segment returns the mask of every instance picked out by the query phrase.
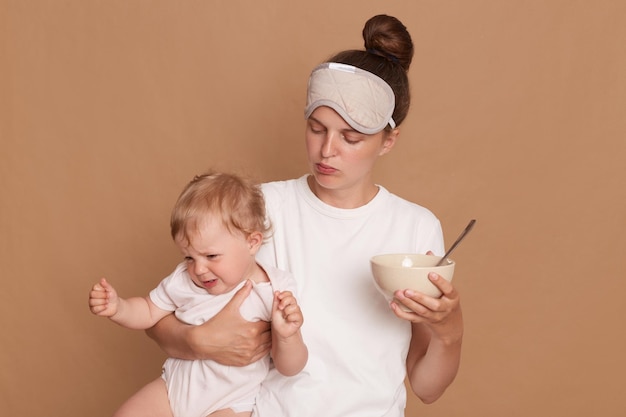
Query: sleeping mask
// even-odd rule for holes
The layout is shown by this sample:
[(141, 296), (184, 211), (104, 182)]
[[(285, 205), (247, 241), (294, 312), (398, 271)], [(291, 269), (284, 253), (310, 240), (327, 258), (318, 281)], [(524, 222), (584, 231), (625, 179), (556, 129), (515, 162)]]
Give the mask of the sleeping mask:
[(374, 134), (380, 132), (388, 125), (395, 129), (396, 125), (392, 117), (395, 106), (395, 96), (390, 86), (381, 78), (365, 70), (349, 65), (331, 62), (327, 62), (316, 67), (311, 73), (308, 84), (305, 114), (305, 120), (309, 117), (315, 109), (321, 106), (328, 106), (337, 112), (352, 128), (361, 133), (368, 134)]

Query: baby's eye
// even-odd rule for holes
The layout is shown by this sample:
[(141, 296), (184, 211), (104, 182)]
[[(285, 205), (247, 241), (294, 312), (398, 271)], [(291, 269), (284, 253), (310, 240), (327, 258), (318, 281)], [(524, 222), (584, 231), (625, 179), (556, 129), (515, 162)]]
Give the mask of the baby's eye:
[(184, 261), (188, 263), (192, 263), (193, 262), (193, 258), (191, 257), (186, 257), (185, 256)]

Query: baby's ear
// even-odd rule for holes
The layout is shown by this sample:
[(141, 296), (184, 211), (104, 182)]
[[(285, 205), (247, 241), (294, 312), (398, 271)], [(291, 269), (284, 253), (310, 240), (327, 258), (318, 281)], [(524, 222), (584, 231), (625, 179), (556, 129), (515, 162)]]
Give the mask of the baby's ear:
[(247, 238), (247, 240), (251, 253), (254, 254), (258, 251), (261, 246), (263, 242), (263, 234), (257, 231), (250, 233)]

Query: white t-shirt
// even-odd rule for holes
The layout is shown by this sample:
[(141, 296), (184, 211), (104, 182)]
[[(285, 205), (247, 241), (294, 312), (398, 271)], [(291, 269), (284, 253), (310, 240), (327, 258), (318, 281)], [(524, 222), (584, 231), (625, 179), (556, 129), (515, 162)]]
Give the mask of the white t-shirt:
[(339, 209), (326, 204), (313, 195), (304, 176), (298, 179), (264, 184), (263, 188), (268, 214), (274, 230), (271, 240), (263, 246), (257, 257), (260, 261), (291, 272), (296, 280), (298, 301), (304, 314), (303, 337), (309, 351), (308, 363), (298, 375), (287, 378), (272, 370), (262, 385), (255, 409), (255, 417), (396, 417), (403, 416), (406, 400), (404, 381), (406, 374), (405, 362), (411, 335), (410, 323), (395, 317), (384, 297), (375, 289), (368, 259), (377, 254), (403, 252), (425, 253), (430, 250), (437, 254), (444, 254), (443, 239), (439, 220), (427, 209), (397, 197), (381, 186), (374, 199), (364, 206), (354, 209)]
[[(270, 368), (270, 360), (268, 356), (245, 367), (230, 367), (208, 360), (186, 360), (175, 358), (168, 358), (164, 363), (162, 376), (166, 383), (171, 409), (175, 417), (204, 417), (215, 411), (226, 408), (231, 408), (236, 412), (251, 411), (261, 384)], [(213, 295), (195, 285), (187, 271), (187, 265), (183, 262), (176, 267), (175, 271), (150, 292), (150, 297), (156, 306), (164, 310), (174, 311), (178, 319), (189, 324), (200, 325), (220, 311), (246, 282), (240, 283), (236, 288), (225, 294)], [(290, 273), (260, 264), (269, 277), (270, 282), (254, 283), (251, 293), (241, 306), (240, 313), (247, 321), (270, 321), (274, 290), (288, 290), (295, 293), (295, 283)]]

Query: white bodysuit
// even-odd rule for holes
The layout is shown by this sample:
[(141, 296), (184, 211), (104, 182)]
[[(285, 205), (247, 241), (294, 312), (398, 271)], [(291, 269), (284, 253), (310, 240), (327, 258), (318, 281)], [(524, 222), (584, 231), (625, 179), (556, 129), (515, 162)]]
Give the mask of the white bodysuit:
[(259, 393), (254, 415), (259, 417), (403, 417), (406, 403), (405, 377), (407, 372), (405, 363), (411, 336), (410, 323), (395, 317), (386, 301), (374, 285), (369, 262), (370, 257), (377, 254), (403, 252), (444, 254), (443, 238), (439, 220), (427, 209), (397, 197), (381, 186), (375, 198), (366, 205), (355, 209), (339, 209), (326, 204), (313, 195), (304, 176), (298, 179), (264, 184), (263, 189), (268, 213), (274, 229), (272, 239), (263, 246), (257, 257), (261, 262), (291, 271), (297, 283), (297, 298), (304, 317), (302, 333), (309, 352), (308, 362), (303, 371), (293, 377), (285, 378), (272, 368)]
[[(164, 363), (162, 376), (166, 383), (171, 408), (175, 417), (204, 417), (217, 410), (231, 408), (236, 412), (251, 411), (262, 380), (266, 377), (270, 364), (270, 357), (266, 357), (245, 367), (237, 367), (225, 366), (211, 360), (187, 360), (168, 358)], [(215, 296), (195, 285), (187, 272), (186, 263), (180, 263), (174, 272), (160, 283), (158, 287), (151, 291), (150, 296), (155, 305), (164, 310), (173, 311), (178, 319), (188, 324), (199, 325), (212, 317), (225, 306), (237, 290), (243, 286), (244, 281), (229, 293)], [(295, 294), (295, 282), (290, 274), (270, 266), (262, 266), (271, 282), (254, 284), (251, 294), (243, 303), (240, 310), (243, 317), (249, 321), (270, 321), (274, 290), (289, 290)]]

